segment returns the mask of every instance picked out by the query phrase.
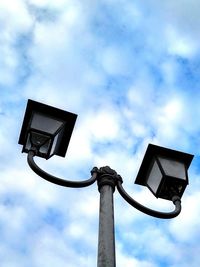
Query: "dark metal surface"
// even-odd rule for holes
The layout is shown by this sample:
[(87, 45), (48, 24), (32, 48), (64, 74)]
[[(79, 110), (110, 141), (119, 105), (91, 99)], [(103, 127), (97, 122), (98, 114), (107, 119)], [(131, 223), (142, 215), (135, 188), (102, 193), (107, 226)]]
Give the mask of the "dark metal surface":
[(122, 182), (120, 181), (118, 181), (117, 186), (117, 188), (121, 196), (132, 206), (142, 212), (148, 215), (159, 218), (164, 219), (170, 219), (175, 217), (178, 216), (181, 211), (181, 202), (180, 197), (176, 196), (176, 195), (172, 197), (172, 200), (175, 206), (175, 207), (174, 211), (170, 212), (161, 212), (150, 209), (142, 205), (129, 196), (122, 186)]
[[(92, 184), (97, 180), (98, 180), (99, 188), (100, 193), (101, 193), (101, 189), (105, 186), (109, 186), (112, 190), (112, 195), (114, 191), (114, 185), (117, 185), (117, 188), (120, 194), (129, 204), (142, 212), (151, 216), (159, 218), (168, 219), (176, 217), (181, 211), (181, 201), (179, 196), (174, 195), (174, 197), (172, 197), (172, 201), (173, 201), (175, 206), (175, 210), (171, 212), (166, 212), (168, 213), (163, 212), (155, 211), (144, 206), (139, 203), (129, 196), (127, 192), (125, 190), (122, 185), (122, 179), (116, 172), (112, 176), (109, 172), (106, 176), (105, 172), (103, 175), (95, 166), (91, 172), (92, 173), (92, 177), (90, 179), (82, 181), (73, 181), (61, 179), (52, 175), (51, 175), (44, 171), (35, 163), (34, 158), (35, 154), (34, 151), (29, 151), (27, 159), (29, 165), (32, 170), (38, 175), (44, 179), (52, 183), (62, 186), (76, 188), (86, 187)], [(173, 200), (174, 198), (176, 201)]]
[(187, 170), (193, 158), (193, 155), (186, 153), (182, 153), (184, 152), (177, 151), (163, 147), (157, 146), (158, 145), (149, 144), (148, 146), (144, 157), (140, 168), (135, 181), (135, 184), (143, 185), (146, 186), (146, 180), (148, 176), (148, 173), (152, 163), (153, 158), (157, 156), (161, 156), (172, 159), (177, 160), (184, 163), (186, 167)]
[[(44, 104), (34, 101), (29, 99), (27, 105), (24, 118), (18, 143), (22, 145), (26, 145), (28, 131), (30, 126), (30, 122), (32, 117), (33, 112), (37, 112), (56, 119), (61, 120), (65, 123), (64, 129), (63, 130), (62, 135), (60, 138), (60, 142), (57, 149), (56, 154), (55, 152), (56, 155), (64, 157), (66, 153), (68, 146), (73, 130), (77, 117), (77, 115), (73, 113), (69, 112)], [(27, 151), (22, 151), (25, 152)]]
[(92, 176), (90, 179), (82, 181), (72, 181), (61, 179), (49, 174), (38, 167), (39, 166), (35, 163), (34, 158), (35, 154), (34, 151), (29, 151), (27, 159), (29, 165), (32, 170), (38, 175), (44, 179), (52, 183), (62, 186), (76, 188), (86, 187), (92, 184), (96, 181), (97, 177), (97, 168), (93, 168), (92, 172)]
[[(116, 172), (112, 174), (110, 172), (109, 174), (109, 169), (107, 168), (108, 173), (107, 174), (98, 175), (99, 184), (100, 198), (99, 221), (99, 226), (98, 249), (98, 257), (97, 266), (100, 267), (116, 267), (115, 250), (115, 244), (114, 221), (114, 215), (113, 198), (113, 194), (114, 190), (113, 186), (115, 183), (115, 176)], [(113, 183), (112, 185), (111, 181), (113, 177)], [(101, 180), (102, 178), (103, 182), (101, 184)]]

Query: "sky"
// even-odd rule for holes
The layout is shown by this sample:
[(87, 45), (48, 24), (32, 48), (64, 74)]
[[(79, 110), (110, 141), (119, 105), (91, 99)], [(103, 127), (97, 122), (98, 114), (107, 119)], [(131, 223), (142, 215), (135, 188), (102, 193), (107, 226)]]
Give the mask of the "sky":
[(48, 172), (64, 179), (79, 180), (89, 179), (91, 169), (95, 166), (100, 167), (108, 165), (123, 177), (123, 186), (132, 197), (147, 207), (162, 211), (173, 210), (173, 204), (169, 201), (155, 198), (147, 188), (134, 184), (135, 179), (146, 149), (149, 143), (193, 154), (194, 158), (189, 169), (189, 184), (182, 198), (182, 212), (178, 217), (168, 220), (153, 218), (138, 211), (125, 202), (116, 189), (114, 197), (116, 246), (116, 267), (198, 267), (200, 263), (199, 255), (200, 223), (200, 85), (200, 2), (196, 0), (170, 0), (166, 1), (152, 0), (55, 0), (0, 0), (0, 170), (0, 267), (56, 267), (96, 267), (97, 256), (99, 195), (96, 183), (87, 188), (79, 189), (63, 188), (45, 181), (36, 175), (29, 167), (26, 160), (27, 154), (21, 153), (22, 147), (17, 145), (27, 101), (30, 99), (78, 114), (77, 120), (67, 153), (65, 158), (55, 156), (48, 160), (37, 158), (36, 163)]

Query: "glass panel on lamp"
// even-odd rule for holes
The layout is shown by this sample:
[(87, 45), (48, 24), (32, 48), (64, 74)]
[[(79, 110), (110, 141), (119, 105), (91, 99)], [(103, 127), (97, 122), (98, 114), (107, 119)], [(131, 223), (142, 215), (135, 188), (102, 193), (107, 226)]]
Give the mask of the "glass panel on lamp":
[(27, 141), (26, 143), (25, 150), (28, 151), (30, 150), (32, 146), (36, 146), (40, 147), (39, 152), (46, 155), (48, 152), (50, 146), (50, 142), (51, 142), (50, 136), (45, 135), (37, 132), (31, 132), (29, 133), (28, 134)]
[(45, 144), (40, 147), (39, 152), (42, 154), (47, 155), (49, 151), (50, 145), (51, 140), (49, 139)]
[(187, 180), (185, 165), (181, 162), (175, 160), (165, 159), (167, 158), (158, 157), (159, 160), (166, 175), (172, 177), (179, 178), (177, 179)]
[(51, 149), (50, 156), (54, 154), (56, 147), (58, 139), (58, 137), (60, 133), (60, 131), (55, 137), (53, 141), (52, 148)]
[(161, 182), (163, 176), (159, 168), (157, 161), (155, 160), (153, 164), (152, 168), (149, 174), (149, 177), (147, 179), (147, 184), (151, 189), (154, 193), (155, 195)]
[(63, 124), (63, 122), (58, 120), (44, 115), (45, 114), (34, 112), (33, 115), (31, 124), (30, 128), (31, 128), (45, 132), (49, 133), (50, 134), (54, 134)]
[(45, 144), (49, 142), (50, 138), (50, 137), (51, 136), (47, 135), (37, 132), (31, 131), (30, 134), (30, 140), (31, 144), (32, 144), (39, 147), (44, 145)]
[(29, 151), (31, 149), (32, 145), (30, 141), (30, 132), (27, 137), (25, 148), (25, 151)]

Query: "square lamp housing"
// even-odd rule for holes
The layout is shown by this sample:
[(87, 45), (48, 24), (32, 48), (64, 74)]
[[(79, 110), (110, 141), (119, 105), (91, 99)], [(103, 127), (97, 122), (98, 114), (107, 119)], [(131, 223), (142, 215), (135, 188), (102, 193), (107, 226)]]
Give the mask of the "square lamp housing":
[(171, 200), (174, 195), (182, 196), (185, 189), (188, 184), (188, 173), (187, 171), (191, 162), (193, 158), (193, 155), (150, 144), (149, 144), (137, 176), (135, 182), (137, 184), (147, 186), (157, 198), (161, 198)]
[(66, 153), (73, 129), (76, 121), (77, 115), (72, 113), (43, 104), (29, 99), (27, 105), (20, 135), (19, 140), (19, 144), (23, 145), (22, 153), (23, 152), (29, 153), (28, 152), (32, 146), (38, 147), (38, 151), (37, 156), (47, 159), (54, 155), (56, 155), (64, 157)]

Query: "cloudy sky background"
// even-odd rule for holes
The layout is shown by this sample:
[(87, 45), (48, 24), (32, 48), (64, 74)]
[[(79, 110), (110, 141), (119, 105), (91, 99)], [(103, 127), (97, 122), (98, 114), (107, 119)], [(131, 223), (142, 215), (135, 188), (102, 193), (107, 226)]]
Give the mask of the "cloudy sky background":
[(96, 267), (97, 250), (99, 195), (96, 184), (84, 189), (74, 189), (62, 188), (47, 182), (36, 176), (26, 164), (26, 154), (21, 154), (21, 147), (17, 144), (26, 105), (28, 98), (79, 114), (66, 158), (55, 157), (47, 161), (38, 158), (37, 163), (47, 171), (63, 178), (74, 180), (86, 179), (90, 177), (90, 170), (95, 166), (99, 167), (109, 165), (123, 177), (125, 189), (137, 200), (151, 208), (167, 211), (174, 207), (169, 201), (155, 199), (147, 189), (134, 185), (134, 181), (148, 143), (152, 143), (196, 155), (189, 170), (190, 184), (182, 199), (183, 209), (181, 214), (173, 220), (160, 220), (145, 215), (131, 207), (115, 192), (116, 249), (117, 267), (196, 267), (200, 265), (199, 253), (200, 225), (200, 158), (200, 17), (200, 4), (198, 0), (170, 0), (166, 1), (152, 0), (145, 1), (117, 0), (0, 0), (0, 160), (1, 179), (0, 184), (0, 266), (5, 267), (78, 267)]

